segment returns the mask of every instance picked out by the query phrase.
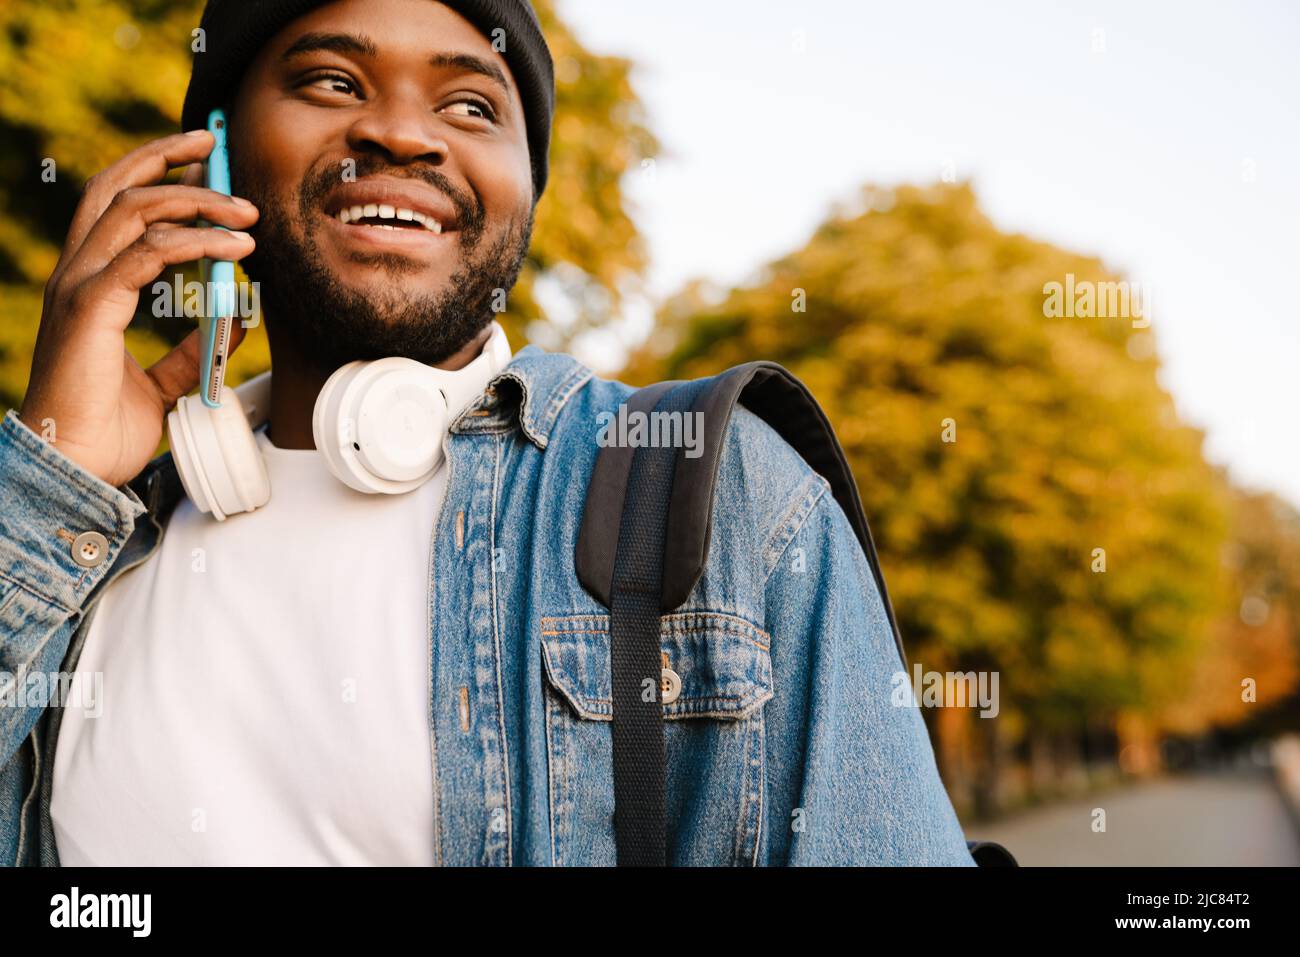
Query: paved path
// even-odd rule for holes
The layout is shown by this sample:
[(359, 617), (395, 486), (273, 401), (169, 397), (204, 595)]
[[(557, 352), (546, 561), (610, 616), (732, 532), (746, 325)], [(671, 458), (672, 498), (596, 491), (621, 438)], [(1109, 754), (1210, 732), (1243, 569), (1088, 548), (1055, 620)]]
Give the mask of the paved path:
[[(1231, 775), (1226, 773), (1175, 777), (1109, 791), (1081, 800), (1073, 800), (986, 823), (970, 823), (966, 828), (968, 839), (994, 840), (1007, 846), (1023, 865), (1209, 866), (1244, 865), (1300, 866), (1300, 833), (1270, 779), (1262, 774)], [(1093, 808), (1106, 809), (1106, 833), (1092, 832)]]

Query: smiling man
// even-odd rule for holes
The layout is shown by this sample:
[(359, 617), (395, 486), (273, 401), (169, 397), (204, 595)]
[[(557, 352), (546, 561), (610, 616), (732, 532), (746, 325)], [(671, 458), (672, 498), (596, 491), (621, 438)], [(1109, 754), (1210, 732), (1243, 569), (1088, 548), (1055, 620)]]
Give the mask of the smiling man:
[[(215, 142), (202, 130), (149, 143), (90, 180), (48, 287), (28, 396), (0, 426), (0, 861), (22, 864), (612, 864), (616, 858), (611, 733), (610, 615), (575, 574), (575, 540), (602, 434), (634, 390), (596, 377), (573, 358), (528, 347), (511, 359), (493, 312), (518, 277), (545, 182), (554, 90), (550, 56), (533, 10), (524, 0), (338, 0), (330, 3), (209, 1), (183, 119), (193, 131), (216, 106), (227, 110), (235, 197), (163, 180), (169, 169), (202, 162)], [(897, 653), (884, 604), (858, 540), (824, 479), (755, 414), (738, 407), (723, 434), (708, 562), (684, 605), (660, 619), (669, 864), (972, 864), (917, 710), (891, 704)], [(145, 371), (123, 348), (142, 290), (164, 270), (198, 258), (239, 259), (261, 287), (274, 373), (254, 438), (233, 402), (211, 454), (230, 465), (226, 492), (247, 497), (256, 461), (273, 493), (218, 514), (219, 482), (185, 478), (188, 446), (152, 461), (165, 415), (199, 384), (197, 333)], [(336, 431), (321, 428), (340, 374), (366, 375), (395, 363), (406, 375), (435, 376), (447, 409), (428, 430), (439, 452), (413, 482), (358, 484), (337, 469)], [(102, 679), (102, 700), (84, 708), (27, 686), (27, 672)], [(353, 466), (384, 470), (370, 433), (355, 436)], [(379, 412), (368, 428), (398, 428)]]
[[(187, 128), (203, 128), (211, 107), (228, 106), (234, 191), (260, 209), (256, 251), (242, 265), (262, 289), (274, 366), (271, 419), (278, 446), (311, 449), (310, 411), (325, 379), (345, 362), (399, 355), (456, 369), (481, 352), (494, 304), (514, 285), (530, 244), (535, 205), (545, 186), (553, 81), (544, 42), (526, 6), (493, 3), (447, 4), (420, 1), (299, 3), (209, 3), (206, 15), (212, 61), (198, 60), (183, 116)], [(251, 38), (287, 18), (290, 22), (272, 35), (242, 72), (239, 55)], [(525, 111), (516, 69), (533, 109), (531, 125)]]

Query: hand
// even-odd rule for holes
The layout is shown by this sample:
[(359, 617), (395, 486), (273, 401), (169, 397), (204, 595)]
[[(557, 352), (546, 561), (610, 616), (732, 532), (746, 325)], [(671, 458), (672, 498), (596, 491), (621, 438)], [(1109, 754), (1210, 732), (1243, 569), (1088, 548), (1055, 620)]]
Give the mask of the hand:
[[(137, 308), (140, 292), (168, 267), (203, 258), (235, 260), (248, 256), (256, 244), (244, 230), (256, 223), (259, 213), (251, 203), (201, 187), (203, 162), (215, 144), (207, 130), (155, 139), (88, 180), (59, 260), (47, 285), (28, 390), (18, 415), (38, 435), (46, 418), (54, 422), (54, 448), (112, 486), (121, 486), (142, 472), (159, 444), (166, 415), (179, 398), (198, 387), (200, 342), (197, 329), (146, 371), (125, 350), (125, 331)], [(191, 163), (179, 185), (161, 185), (168, 170)], [(237, 321), (232, 327), (231, 352), (243, 340), (243, 325)], [(230, 231), (192, 225), (200, 218)]]

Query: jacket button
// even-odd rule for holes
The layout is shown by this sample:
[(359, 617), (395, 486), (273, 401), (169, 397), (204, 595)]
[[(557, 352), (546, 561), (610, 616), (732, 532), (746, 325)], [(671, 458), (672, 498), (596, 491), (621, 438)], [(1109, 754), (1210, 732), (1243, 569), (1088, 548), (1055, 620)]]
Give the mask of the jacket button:
[(680, 677), (673, 669), (664, 667), (661, 671), (661, 695), (663, 704), (670, 704), (676, 701), (680, 694), (682, 685)]
[(107, 539), (100, 533), (91, 531), (82, 533), (74, 539), (71, 549), (74, 561), (83, 567), (92, 568), (101, 564), (107, 556), (109, 548)]

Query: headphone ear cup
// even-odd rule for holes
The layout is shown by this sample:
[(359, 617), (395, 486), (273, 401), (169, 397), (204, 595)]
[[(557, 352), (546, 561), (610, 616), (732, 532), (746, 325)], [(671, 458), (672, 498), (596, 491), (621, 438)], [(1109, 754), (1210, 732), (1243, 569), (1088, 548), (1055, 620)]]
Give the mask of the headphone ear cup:
[(447, 422), (447, 404), (434, 373), (426, 366), (408, 358), (390, 357), (380, 360), (356, 360), (335, 371), (321, 389), (313, 410), (313, 437), (331, 473), (350, 488), (369, 494), (401, 494), (422, 485), (436, 470), (443, 458), (442, 444)]
[(167, 430), (174, 460), (186, 492), (197, 509), (222, 521), (229, 515), (255, 510), (270, 500), (270, 480), (253, 431), (236, 394), (229, 386), (222, 386), (220, 408), (210, 409), (196, 396), (183, 396), (167, 419)]
[(348, 363), (338, 369), (329, 377), (318, 395), (313, 408), (312, 427), (316, 449), (320, 452), (330, 472), (341, 481), (355, 488), (355, 484), (347, 478), (350, 470), (343, 458), (341, 436), (342, 402), (348, 387), (365, 365), (365, 361), (357, 360)]

